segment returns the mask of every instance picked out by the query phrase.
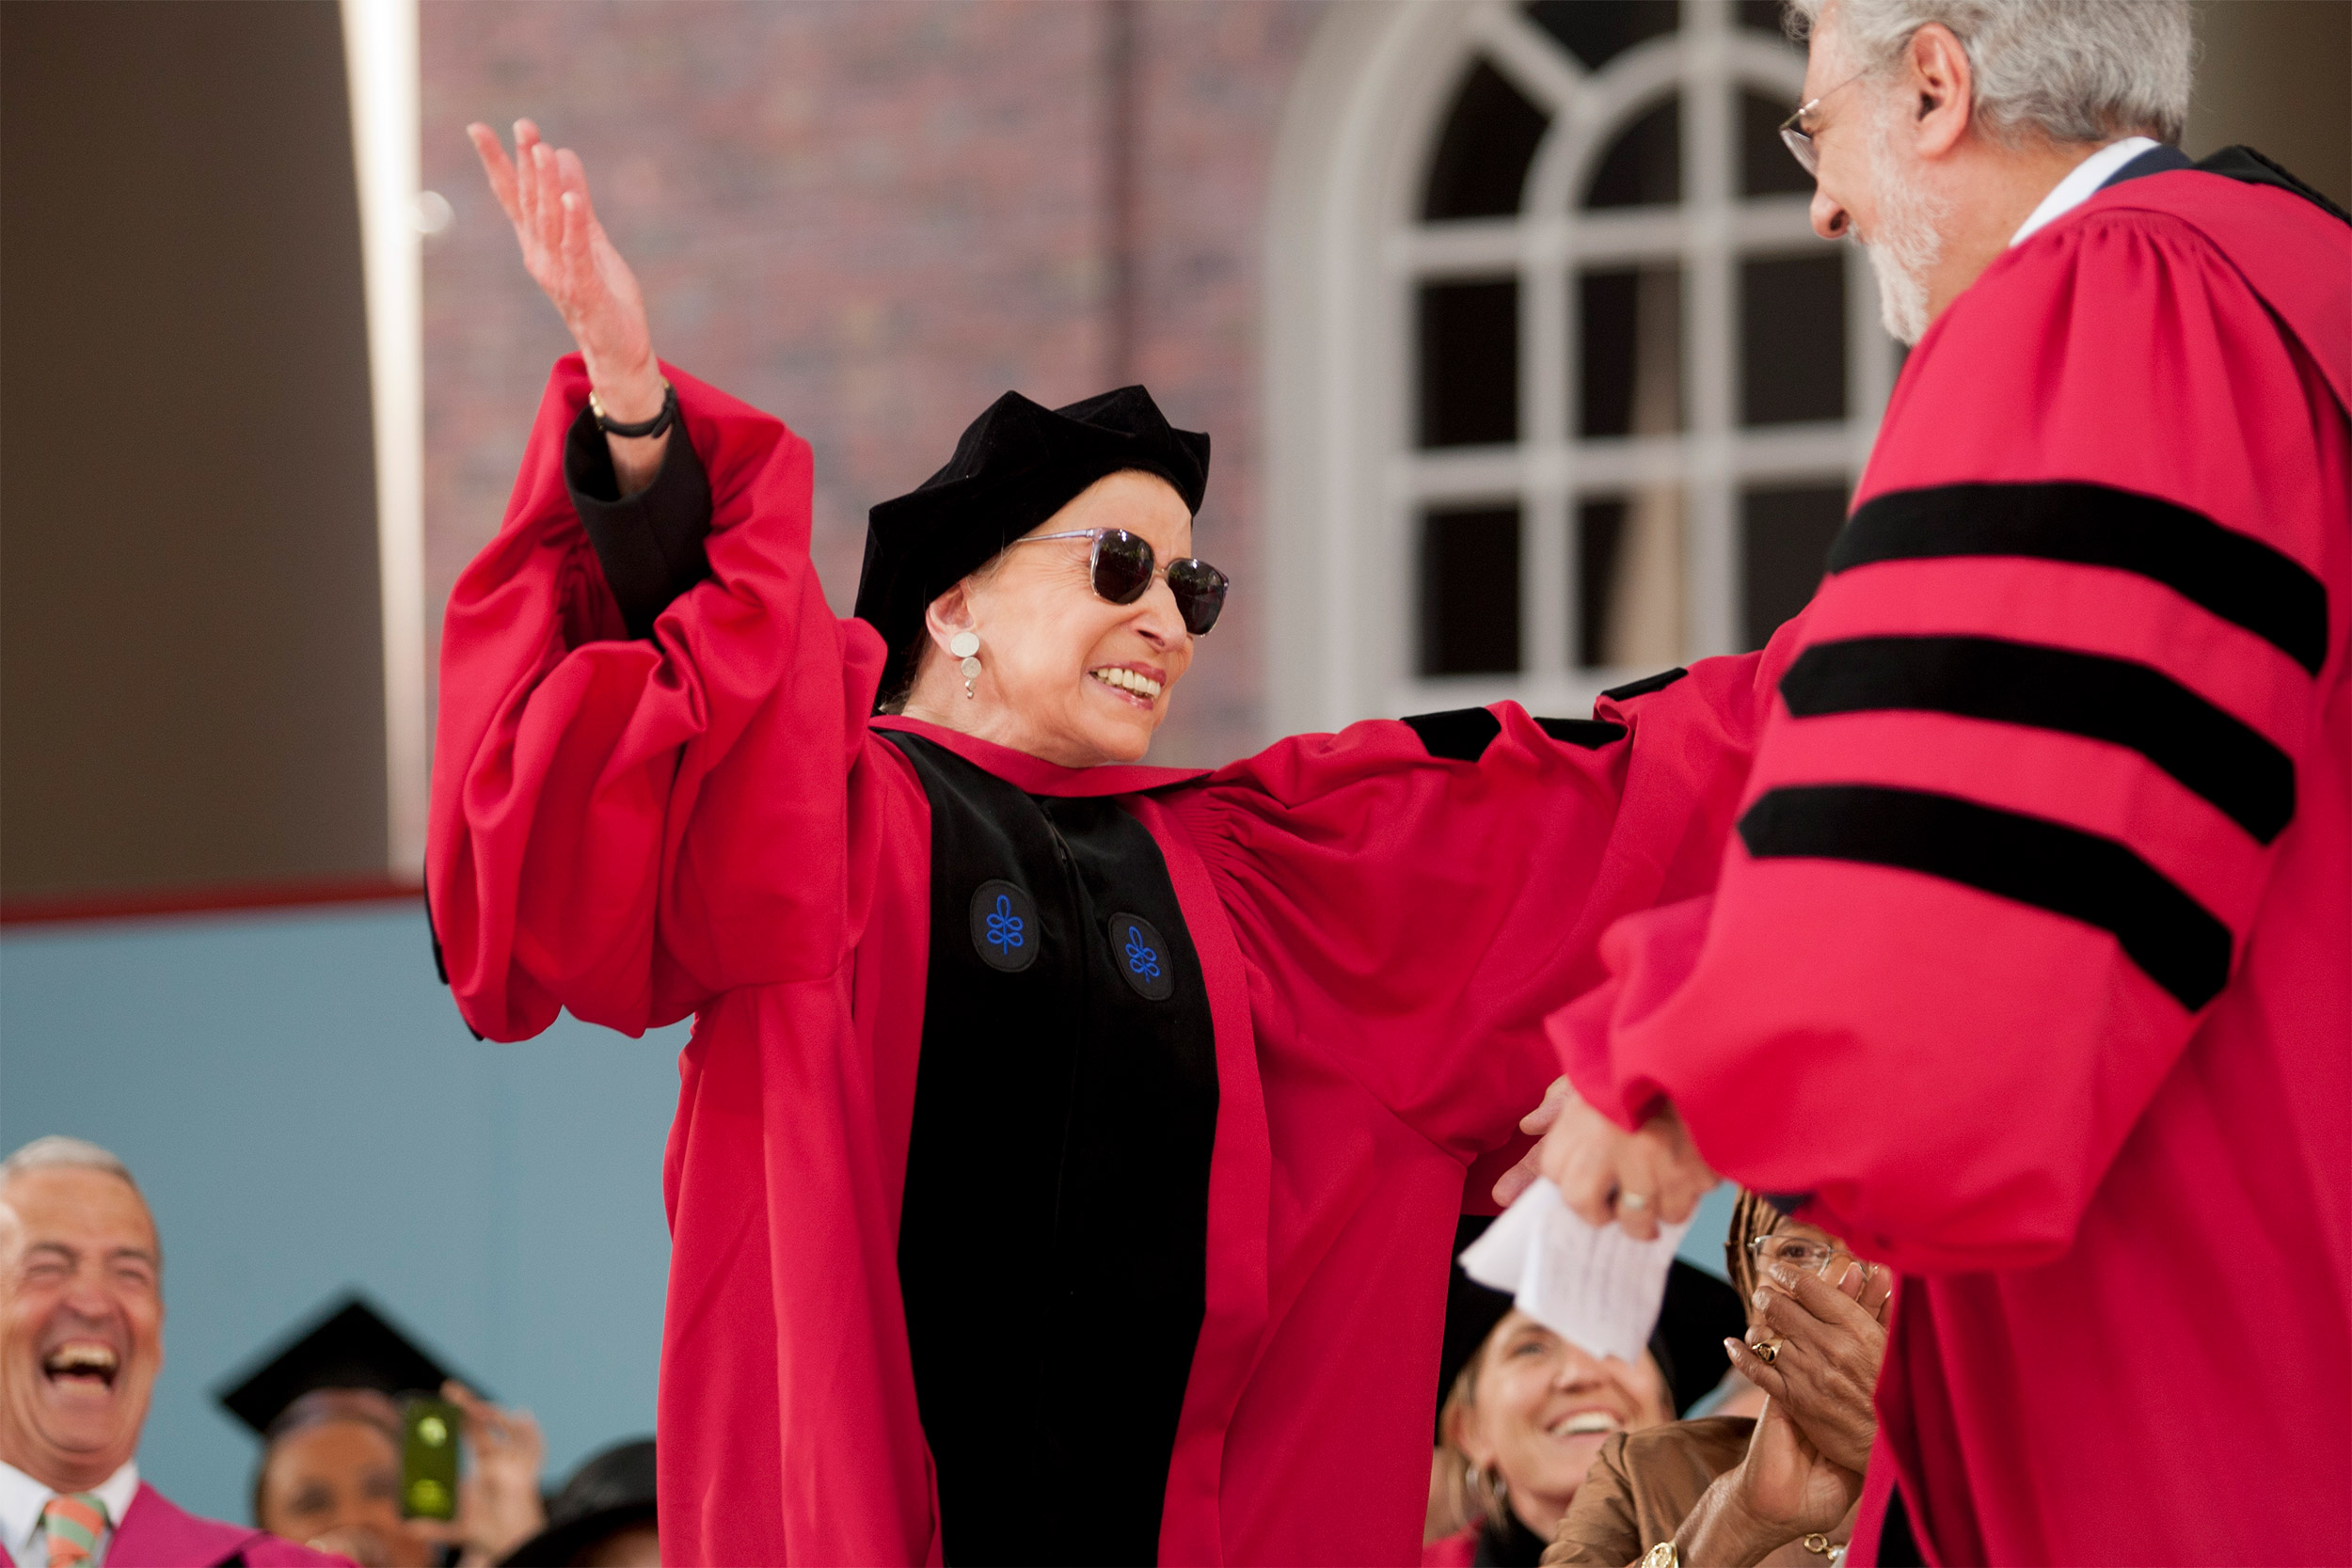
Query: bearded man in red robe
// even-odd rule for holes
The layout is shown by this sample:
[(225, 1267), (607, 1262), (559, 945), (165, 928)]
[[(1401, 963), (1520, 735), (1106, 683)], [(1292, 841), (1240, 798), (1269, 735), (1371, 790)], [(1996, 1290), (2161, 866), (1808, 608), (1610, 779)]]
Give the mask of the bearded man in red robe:
[[(2352, 1536), (2352, 695), (2345, 681), (2352, 607), (2352, 230), (2343, 211), (2245, 148), (2195, 164), (2174, 149), (2190, 98), (2187, 8), (2153, 0), (1794, 0), (1811, 33), (1805, 103), (1788, 135), (1817, 180), (1815, 228), (1869, 248), (1892, 331), (1915, 342), (1821, 590), (1756, 669), (1759, 731), (1736, 816), (1710, 895), (1624, 920), (1603, 941), (1611, 979), (1550, 1021), (1573, 1088), (1537, 1156), (1579, 1212), (1648, 1235), (1724, 1172), (1901, 1272), (1867, 1475), (1807, 1492), (1834, 1465), (1778, 1431), (1781, 1486), (1715, 1494), (1647, 1561), (1743, 1562), (1860, 1502), (1854, 1560), (1925, 1563), (2347, 1561)], [(1760, 1291), (1778, 1336), (1734, 1358), (1768, 1392), (1803, 1357), (1833, 1286), (1791, 1276)]]

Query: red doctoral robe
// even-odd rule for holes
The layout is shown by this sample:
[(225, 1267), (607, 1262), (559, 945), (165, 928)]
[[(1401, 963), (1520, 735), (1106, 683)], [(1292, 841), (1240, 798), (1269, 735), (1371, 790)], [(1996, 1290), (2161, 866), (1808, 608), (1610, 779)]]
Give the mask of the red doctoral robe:
[(1552, 1021), (1565, 1065), (1583, 1096), (1629, 1124), (1667, 1097), (1715, 1167), (1764, 1192), (1812, 1195), (1804, 1215), (1901, 1272), (1857, 1560), (1867, 1561), (1892, 1486), (1930, 1563), (2345, 1562), (2352, 1548), (2352, 711), (2345, 673), (2352, 611), (2352, 229), (2287, 192), (2185, 170), (2117, 184), (1999, 258), (1931, 328), (1905, 366), (1825, 585), (1757, 670), (1760, 734), (1715, 895), (1627, 921), (1603, 942), (1612, 980)]
[(1417, 1562), (1448, 1261), (1456, 1216), (1524, 1147), (1515, 1128), (1558, 1069), (1541, 1019), (1598, 980), (1597, 935), (1619, 916), (1709, 885), (1748, 739), (1752, 682), (1741, 660), (1602, 707), (1603, 723), (1536, 721), (1512, 705), (1295, 738), (1210, 775), (1138, 767), (1070, 770), (929, 726), (869, 719), (885, 651), (870, 626), (829, 612), (808, 557), (810, 451), (777, 421), (673, 370), (686, 432), (710, 475), (709, 579), (668, 605), (646, 641), (630, 641), (564, 485), (561, 451), (588, 387), (576, 357), (554, 372), (501, 532), (459, 579), (447, 612), (428, 867), (433, 913), (451, 984), (471, 1027), (496, 1040), (536, 1035), (560, 1009), (630, 1033), (696, 1014), (664, 1175), (674, 1241), (659, 1416), (663, 1553), (672, 1563), (937, 1562), (937, 1494), (914, 1386), (896, 1256), (930, 938), (930, 800), (882, 724), (914, 729), (1033, 796), (1116, 796), (1157, 842), (1200, 962), (1214, 1025), (1218, 1097), (1208, 1191), (1206, 1301), (1166, 1484), (1158, 1547), (1167, 1562)]

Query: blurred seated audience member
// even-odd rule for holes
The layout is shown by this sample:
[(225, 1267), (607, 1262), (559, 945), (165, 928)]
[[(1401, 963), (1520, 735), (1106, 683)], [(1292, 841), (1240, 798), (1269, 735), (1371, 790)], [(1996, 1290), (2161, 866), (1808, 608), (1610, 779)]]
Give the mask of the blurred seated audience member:
[(1857, 1259), (1839, 1241), (1808, 1225), (1788, 1221), (1755, 1193), (1741, 1193), (1726, 1241), (1727, 1260), (1749, 1306), (1746, 1338), (1725, 1343), (1738, 1377), (1767, 1397), (1756, 1418), (1718, 1414), (1607, 1438), (1542, 1560), (1547, 1564), (1632, 1564), (1662, 1542), (1673, 1541), (1679, 1561), (1714, 1568), (1755, 1563), (1820, 1565), (1841, 1558), (1855, 1523), (1851, 1505), (1876, 1433), (1872, 1400), (1885, 1340), (1884, 1321), (1893, 1283), (1891, 1272)]
[(655, 1444), (651, 1438), (617, 1444), (581, 1463), (549, 1507), (547, 1528), (504, 1559), (513, 1568), (659, 1568), (660, 1558), (657, 1521)]
[[(1712, 1386), (1725, 1362), (1722, 1337), (1743, 1322), (1735, 1291), (1711, 1276), (1677, 1261), (1649, 1349), (1636, 1364), (1591, 1356), (1513, 1307), (1509, 1296), (1476, 1283), (1456, 1263), (1452, 1270), (1441, 1366), (1441, 1400), (1424, 1564), (1436, 1568), (1536, 1563), (1603, 1442), (1619, 1433), (1649, 1427), (1674, 1418), (1678, 1359), (1697, 1392)], [(1485, 1218), (1467, 1218), (1457, 1230), (1456, 1255), (1486, 1227)]]
[(364, 1568), (434, 1568), (440, 1560), (437, 1544), (409, 1530), (400, 1508), (403, 1432), (400, 1409), (389, 1396), (373, 1388), (318, 1389), (297, 1398), (270, 1428), (254, 1487), (253, 1517), (262, 1528), (281, 1537), (342, 1554)]
[[(487, 1568), (546, 1522), (538, 1483), (546, 1445), (528, 1413), (507, 1411), (477, 1396), (364, 1300), (354, 1297), (299, 1333), (219, 1395), (221, 1404), (262, 1435), (263, 1448), (254, 1484), (254, 1519), (276, 1534), (347, 1555), (366, 1568), (417, 1568), (450, 1560), (468, 1568)], [(402, 1464), (405, 1433), (403, 1396), (433, 1388), (460, 1409), (459, 1453), (466, 1460), (452, 1520), (404, 1516)]]
[(401, 1507), (403, 1421), (399, 1403), (380, 1390), (365, 1387), (315, 1389), (297, 1398), (271, 1425), (255, 1485), (255, 1522), (275, 1534), (349, 1557), (363, 1568), (431, 1568), (444, 1560), (443, 1547), (455, 1547), (458, 1568), (488, 1568), (545, 1523), (537, 1487), (545, 1442), (529, 1414), (502, 1411), (453, 1381), (444, 1384), (443, 1395), (467, 1414), (461, 1441), (473, 1457), (471, 1471), (461, 1481), (454, 1521), (403, 1517)]
[(16, 1568), (215, 1568), (233, 1562), (251, 1568), (286, 1568), (332, 1560), (262, 1531), (189, 1515), (140, 1479), (134, 1457), (163, 1357), (162, 1250), (151, 1214), (128, 1168), (109, 1151), (77, 1139), (49, 1135), (27, 1143), (0, 1163), (0, 1545)]

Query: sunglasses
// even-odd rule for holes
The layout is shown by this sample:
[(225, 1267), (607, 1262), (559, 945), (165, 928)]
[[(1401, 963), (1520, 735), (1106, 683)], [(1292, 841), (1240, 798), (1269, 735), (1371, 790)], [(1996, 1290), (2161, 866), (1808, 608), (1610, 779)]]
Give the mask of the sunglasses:
[(1089, 555), (1089, 581), (1096, 595), (1116, 605), (1132, 605), (1145, 594), (1154, 578), (1164, 576), (1190, 634), (1203, 636), (1216, 624), (1231, 582), (1225, 573), (1196, 558), (1178, 559), (1159, 567), (1152, 546), (1139, 535), (1120, 529), (1094, 529), (1028, 536), (1010, 542), (1015, 545), (1083, 538), (1092, 540)]

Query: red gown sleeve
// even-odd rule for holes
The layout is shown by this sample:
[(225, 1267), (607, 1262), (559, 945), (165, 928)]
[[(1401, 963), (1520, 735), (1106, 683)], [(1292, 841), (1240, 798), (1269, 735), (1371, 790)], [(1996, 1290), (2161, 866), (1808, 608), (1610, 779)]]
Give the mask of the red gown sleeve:
[(1629, 920), (1605, 941), (1611, 982), (1553, 1020), (1552, 1032), (1578, 1089), (1626, 1125), (1670, 1099), (1716, 1168), (1758, 1190), (1815, 1196), (1820, 1222), (1902, 1269), (2023, 1267), (2061, 1253), (2120, 1145), (2240, 959), (2282, 837), (2294, 832), (2297, 774), (2321, 740), (2330, 580), (2342, 591), (2348, 484), (2330, 401), (2312, 364), (2211, 244), (2173, 218), (2125, 211), (2087, 214), (1998, 261), (1923, 341), (1900, 384), (1824, 588), (1767, 657), (1770, 707), (1716, 895)]
[(832, 615), (808, 556), (811, 481), (808, 446), (776, 420), (665, 366), (679, 396), (683, 432), (707, 468), (714, 510), (707, 546), (710, 576), (660, 612), (649, 640), (630, 640), (564, 483), (564, 436), (587, 398), (586, 377), (575, 355), (554, 370), (501, 532), (458, 579), (445, 618), (427, 870), (436, 933), (458, 1006), (476, 1032), (500, 1040), (531, 1037), (559, 1010), (631, 1033), (676, 1020), (729, 987), (822, 977), (840, 966), (850, 940), (847, 783), (882, 668), (882, 648), (868, 627)]
[(1367, 721), (1336, 735), (1297, 736), (1221, 771), (1171, 800), (1200, 844), (1250, 966), (1258, 1025), (1336, 1065), (1410, 1127), (1467, 1163), (1504, 1148), (1558, 1069), (1540, 1029), (1543, 1015), (1602, 978), (1594, 951), (1600, 932), (1617, 916), (1709, 885), (1754, 729), (1756, 659), (1712, 659), (1667, 685), (1600, 704), (1598, 721), (1535, 720), (1512, 703), (1407, 721)]

